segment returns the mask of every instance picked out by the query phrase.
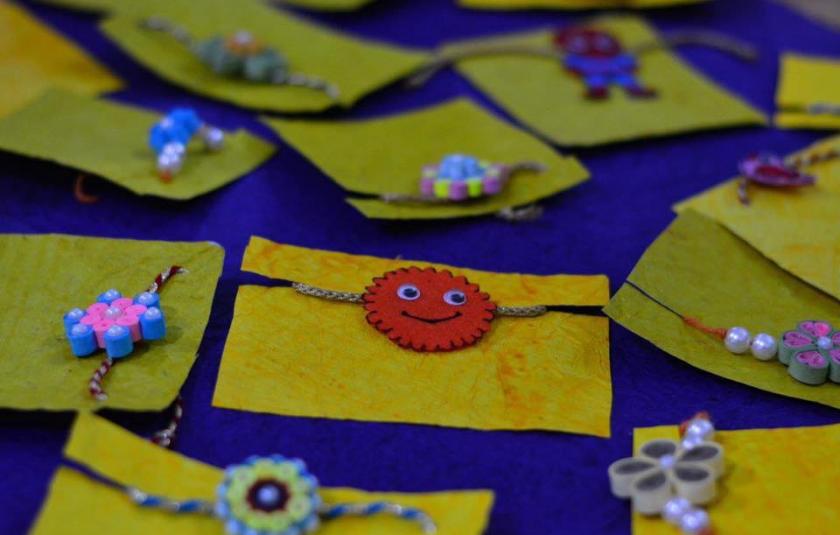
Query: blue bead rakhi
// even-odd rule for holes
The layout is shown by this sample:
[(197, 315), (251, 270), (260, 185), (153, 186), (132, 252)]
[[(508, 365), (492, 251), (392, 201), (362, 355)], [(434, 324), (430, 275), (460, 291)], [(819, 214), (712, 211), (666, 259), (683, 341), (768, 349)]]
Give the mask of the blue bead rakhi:
[(108, 399), (102, 386), (102, 381), (113, 365), (114, 361), (127, 357), (134, 351), (136, 342), (162, 340), (166, 335), (166, 321), (160, 305), (159, 289), (174, 275), (185, 271), (179, 266), (173, 266), (167, 270), (159, 274), (147, 290), (138, 294), (133, 298), (125, 298), (117, 289), (109, 289), (98, 296), (96, 301), (85, 309), (75, 308), (66, 313), (63, 318), (63, 324), (70, 348), (74, 356), (82, 358), (90, 356), (100, 349), (105, 349), (106, 357), (89, 382), (89, 393), (98, 400)]
[(152, 495), (133, 487), (125, 487), (104, 478), (97, 479), (124, 492), (137, 505), (144, 508), (160, 509), (175, 514), (189, 513), (215, 516), (225, 527), (225, 531), (231, 535), (299, 535), (316, 532), (323, 522), (347, 516), (367, 517), (375, 515), (389, 515), (417, 524), (419, 534), (431, 535), (437, 533), (436, 524), (427, 513), (419, 509), (390, 502), (348, 503), (327, 504), (319, 494), (319, 481), (308, 470), (303, 461), (278, 455), (266, 457), (251, 456), (243, 462), (226, 468), (224, 479), (216, 490), (216, 498), (213, 502), (199, 499), (173, 500), (162, 496)]
[(224, 131), (203, 122), (195, 111), (189, 108), (175, 108), (152, 126), (149, 132), (149, 146), (157, 156), (157, 171), (161, 179), (166, 182), (172, 181), (173, 176), (182, 168), (189, 142), (197, 135), (202, 139), (205, 149), (214, 152), (222, 149), (225, 137)]

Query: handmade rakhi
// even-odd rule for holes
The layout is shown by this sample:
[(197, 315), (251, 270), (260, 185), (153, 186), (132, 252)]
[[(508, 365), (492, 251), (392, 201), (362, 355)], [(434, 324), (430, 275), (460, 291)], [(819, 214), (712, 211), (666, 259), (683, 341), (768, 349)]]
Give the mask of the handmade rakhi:
[(463, 45), (450, 52), (442, 52), (409, 79), (411, 85), (421, 85), (439, 70), (452, 63), (475, 57), (507, 55), (513, 54), (546, 58), (560, 63), (569, 73), (582, 80), (586, 88), (584, 95), (588, 100), (607, 100), (612, 86), (621, 87), (630, 98), (650, 98), (656, 96), (656, 90), (641, 83), (636, 74), (641, 56), (651, 51), (676, 47), (682, 45), (703, 45), (729, 53), (746, 60), (753, 60), (758, 55), (751, 46), (721, 34), (702, 31), (685, 31), (666, 36), (661, 39), (629, 48), (624, 46), (616, 36), (606, 30), (588, 26), (555, 29), (549, 46), (479, 44)]
[(423, 167), (419, 184), (420, 194), (384, 193), (381, 197), (385, 202), (394, 203), (458, 203), (496, 195), (502, 192), (511, 179), (518, 173), (522, 171), (541, 172), (546, 168), (541, 164), (533, 162), (523, 162), (511, 164), (493, 163), (465, 154), (452, 154), (445, 156), (438, 164), (430, 164)]
[(110, 289), (99, 295), (96, 301), (85, 309), (75, 308), (64, 315), (63, 322), (70, 349), (75, 356), (81, 358), (88, 357), (101, 349), (105, 350), (106, 356), (99, 368), (95, 372), (88, 384), (90, 394), (99, 401), (107, 399), (102, 383), (115, 361), (127, 357), (134, 351), (136, 343), (162, 340), (166, 334), (166, 324), (165, 317), (160, 307), (159, 291), (172, 276), (186, 271), (179, 266), (173, 266), (158, 275), (147, 290), (136, 295), (133, 299), (125, 297), (115, 289)]
[(419, 509), (385, 501), (365, 503), (325, 503), (319, 492), (319, 482), (308, 470), (303, 461), (278, 455), (265, 457), (251, 456), (242, 463), (229, 466), (225, 469), (224, 480), (217, 486), (215, 501), (199, 499), (176, 500), (147, 493), (137, 488), (123, 485), (97, 474), (90, 474), (97, 480), (126, 494), (133, 503), (142, 508), (157, 509), (176, 514), (199, 514), (213, 516), (223, 523), (226, 532), (231, 535), (299, 535), (317, 531), (322, 522), (348, 516), (367, 517), (377, 515), (391, 515), (416, 524), (420, 533), (430, 535), (437, 532), (436, 524), (428, 514)]
[(186, 153), (187, 146), (192, 138), (197, 135), (202, 139), (205, 148), (209, 151), (218, 151), (223, 147), (225, 135), (223, 130), (204, 123), (193, 109), (187, 108), (175, 108), (152, 126), (149, 132), (149, 145), (157, 156), (157, 170), (162, 180), (166, 182), (171, 181), (174, 175), (181, 169)]
[[(459, 350), (473, 345), (490, 330), (492, 321), (498, 316), (521, 317), (538, 317), (550, 311), (547, 306), (539, 305), (522, 307), (497, 305), (488, 294), (462, 276), (453, 275), (450, 271), (411, 266), (391, 271), (373, 279), (373, 284), (367, 287), (364, 293), (341, 292), (323, 289), (297, 282), (292, 283), (292, 287), (299, 293), (329, 300), (363, 305), (368, 323), (400, 347), (420, 352), (438, 352)], [(598, 307), (580, 306), (564, 306), (551, 309), (573, 313), (594, 314)]]
[(740, 202), (745, 205), (749, 204), (748, 187), (751, 183), (766, 187), (792, 189), (815, 184), (817, 178), (804, 172), (804, 168), (826, 161), (840, 157), (840, 150), (833, 148), (823, 152), (811, 154), (804, 156), (796, 156), (786, 159), (771, 153), (762, 153), (751, 155), (740, 162), (739, 167), (741, 178), (738, 185), (738, 194)]
[(264, 44), (248, 31), (240, 30), (228, 36), (217, 35), (203, 40), (194, 40), (186, 29), (160, 17), (150, 17), (142, 21), (142, 27), (151, 30), (164, 32), (189, 49), (201, 62), (218, 75), (257, 83), (300, 87), (320, 91), (335, 101), (339, 96), (339, 89), (333, 84), (322, 79), (298, 73), (291, 72), (288, 60), (281, 52)]
[(713, 441), (715, 429), (707, 413), (702, 412), (680, 426), (682, 441), (663, 439), (652, 440), (642, 445), (637, 456), (621, 459), (609, 465), (608, 472), (612, 493), (619, 498), (630, 498), (634, 510), (644, 515), (660, 515), (667, 521), (679, 527), (682, 532), (689, 535), (710, 535), (712, 531), (708, 514), (701, 506), (708, 505), (717, 497), (717, 480), (724, 472), (724, 451), (721, 445)]
[(820, 385), (828, 381), (840, 384), (840, 331), (834, 329), (829, 322), (818, 320), (805, 320), (799, 323), (794, 330), (786, 331), (779, 338), (767, 333), (758, 333), (753, 336), (746, 328), (739, 326), (727, 328), (707, 326), (697, 318), (684, 315), (653, 297), (647, 292), (628, 280), (628, 284), (660, 306), (679, 317), (686, 325), (720, 339), (728, 351), (736, 355), (750, 353), (759, 361), (768, 361), (777, 360), (786, 366), (790, 375), (799, 382), (810, 385)]

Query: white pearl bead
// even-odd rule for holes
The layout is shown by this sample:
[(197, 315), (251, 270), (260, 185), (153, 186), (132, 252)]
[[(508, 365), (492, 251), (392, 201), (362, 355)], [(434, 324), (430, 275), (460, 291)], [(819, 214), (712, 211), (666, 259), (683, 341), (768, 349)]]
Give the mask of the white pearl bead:
[(735, 354), (743, 354), (750, 348), (750, 335), (747, 329), (740, 327), (732, 327), (727, 332), (724, 341), (726, 348), (731, 352)]
[(686, 435), (681, 443), (682, 449), (689, 450), (701, 444), (704, 440), (702, 437), (694, 435)]
[(268, 506), (272, 506), (276, 505), (279, 500), (280, 496), (279, 490), (273, 486), (264, 486), (258, 490), (257, 495), (257, 499), (259, 503)]
[(826, 350), (830, 350), (833, 346), (833, 342), (830, 337), (823, 336), (818, 338), (816, 344), (819, 349)]
[(186, 153), (186, 148), (183, 143), (177, 142), (171, 142), (163, 145), (162, 153), (173, 154), (181, 157)]
[(758, 333), (752, 340), (750, 346), (751, 351), (754, 357), (759, 360), (765, 361), (773, 359), (776, 355), (778, 347), (775, 337), (765, 333)]
[(117, 307), (109, 307), (105, 312), (105, 317), (109, 319), (116, 319), (120, 317), (123, 313), (121, 309)]
[(225, 141), (225, 134), (223, 130), (215, 127), (205, 127), (202, 132), (203, 141), (206, 148), (211, 151), (217, 151), (222, 149)]
[(709, 517), (705, 510), (701, 509), (693, 509), (683, 514), (683, 515), (679, 522), (680, 528), (685, 534), (697, 534), (709, 526)]
[(680, 523), (680, 521), (685, 514), (692, 509), (692, 504), (687, 499), (680, 497), (675, 497), (666, 502), (663, 508), (662, 515), (665, 520), (675, 525)]
[(661, 467), (665, 470), (670, 470), (673, 466), (676, 460), (674, 455), (667, 454), (669, 455), (664, 455), (659, 458), (659, 463)]
[(176, 154), (172, 153), (163, 152), (158, 156), (157, 165), (158, 171), (163, 175), (172, 175), (176, 173), (181, 169), (182, 163), (182, 158)]
[(710, 421), (702, 418), (697, 418), (692, 420), (686, 428), (685, 433), (686, 437), (695, 437), (702, 440), (708, 440), (712, 438), (714, 434), (714, 426)]

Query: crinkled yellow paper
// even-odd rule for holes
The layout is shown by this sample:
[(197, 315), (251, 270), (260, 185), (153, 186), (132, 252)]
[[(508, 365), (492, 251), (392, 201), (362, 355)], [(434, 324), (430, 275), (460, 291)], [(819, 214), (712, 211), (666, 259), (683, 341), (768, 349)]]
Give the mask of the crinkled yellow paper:
[(358, 9), (372, 2), (372, 0), (266, 0), (281, 5), (285, 4), (297, 7), (322, 11), (350, 11)]
[[(725, 447), (726, 473), (719, 483), (719, 498), (707, 508), (715, 533), (744, 535), (791, 534), (828, 535), (835, 532), (840, 520), (840, 511), (836, 504), (836, 492), (840, 474), (840, 463), (826, 461), (818, 452), (838, 451), (840, 447), (840, 425), (829, 426), (728, 431), (717, 431), (714, 439)], [(659, 518), (633, 514), (633, 535), (676, 535), (678, 529)], [(636, 428), (634, 434), (634, 447), (636, 451), (647, 441), (660, 438), (678, 439), (679, 430), (674, 425), (648, 428)]]
[(781, 128), (807, 128), (840, 130), (840, 115), (807, 113), (808, 106), (824, 104), (840, 107), (840, 59), (821, 58), (791, 53), (782, 55), (780, 70), (780, 78), (776, 98), (777, 106), (779, 110), (775, 117), (775, 124)]
[[(809, 167), (805, 170), (817, 178), (816, 185), (792, 190), (750, 186), (748, 193), (751, 201), (747, 207), (738, 201), (736, 178), (678, 204), (677, 210), (693, 209), (723, 224), (780, 266), (809, 283), (840, 299), (840, 159), (833, 159)], [(840, 136), (834, 136), (801, 151), (801, 155), (825, 153), (829, 149), (840, 150)]]
[(90, 95), (117, 90), (122, 86), (122, 82), (75, 45), (33, 18), (24, 9), (3, 0), (0, 4), (0, 63), (0, 116), (4, 116), (28, 103), (46, 89), (56, 86)]
[[(638, 76), (642, 82), (658, 91), (658, 97), (645, 99), (627, 97), (620, 88), (613, 88), (609, 99), (600, 102), (585, 99), (583, 82), (565, 70), (560, 62), (547, 58), (518, 55), (476, 57), (459, 62), (457, 68), (478, 87), (524, 124), (560, 145), (589, 146), (646, 137), (661, 136), (697, 130), (763, 124), (765, 120), (761, 113), (737, 97), (707, 79), (668, 50), (654, 50), (639, 56)], [(611, 32), (628, 48), (651, 44), (658, 39), (656, 32), (641, 18), (629, 16), (595, 18), (587, 24)], [(466, 42), (466, 44), (531, 46), (549, 49), (551, 45), (552, 31), (545, 30)], [(457, 51), (461, 45), (454, 44), (446, 50)], [(751, 70), (750, 64), (744, 64), (745, 73)]]
[(186, 28), (192, 37), (197, 40), (247, 30), (268, 47), (273, 47), (288, 58), (292, 72), (323, 78), (338, 86), (340, 92), (339, 105), (349, 107), (363, 96), (408, 74), (427, 60), (427, 53), (360, 39), (332, 31), (259, 1), (201, 0), (199, 7), (194, 0), (145, 0), (127, 8), (122, 2), (108, 2), (103, 5), (114, 10), (101, 27), (110, 38), (138, 61), (165, 79), (198, 94), (226, 101), (243, 107), (290, 112), (309, 112), (320, 111), (334, 105), (333, 101), (322, 92), (305, 88), (257, 83), (235, 78), (216, 75), (187, 48), (169, 35), (141, 27), (140, 20), (147, 16), (159, 16)]
[[(78, 417), (65, 451), (65, 457), (117, 482), (174, 499), (214, 499), (216, 486), (222, 481), (223, 471), (159, 447), (99, 417), (83, 412)], [(166, 534), (193, 535), (224, 535), (224, 523), (211, 516), (171, 513), (137, 507), (123, 494), (73, 469), (62, 467), (56, 472), (47, 499), (30, 535), (88, 535), (94, 533), (130, 535)], [(327, 503), (350, 502), (391, 501), (420, 508), (429, 513), (437, 524), (439, 535), (480, 535), (485, 529), (493, 500), (492, 491), (457, 491), (426, 493), (372, 493), (346, 488), (323, 488), (320, 493)], [(416, 524), (383, 515), (364, 518), (348, 518), (326, 521), (318, 531), (318, 535), (414, 535), (419, 532)], [(232, 459), (231, 464), (241, 460)]]
[(81, 96), (61, 91), (50, 91), (34, 102), (15, 113), (0, 120), (0, 149), (54, 162), (105, 178), (136, 193), (180, 200), (190, 199), (218, 188), (237, 179), (265, 161), (275, 150), (272, 145), (242, 130), (227, 134), (224, 149), (217, 152), (206, 152), (198, 141), (190, 145), (183, 167), (170, 183), (163, 182), (156, 173), (156, 155), (148, 145), (148, 131), (161, 118), (160, 114), (120, 104)]
[[(606, 318), (552, 312), (537, 318), (497, 318), (490, 332), (472, 347), (454, 352), (422, 354), (399, 348), (365, 322), (365, 311), (358, 305), (332, 302), (299, 294), (289, 287), (241, 286), (237, 297), (233, 323), (225, 348), (213, 402), (214, 406), (287, 415), (373, 421), (402, 422), (482, 429), (540, 429), (608, 436), (611, 399), (608, 326)], [(331, 289), (360, 292), (386, 270), (429, 263), (378, 259), (279, 245), (254, 237), (246, 250), (242, 268), (275, 278), (303, 282)], [(435, 265), (467, 276), (502, 305), (560, 304), (601, 305), (608, 299), (608, 280), (602, 276), (541, 276), (492, 273)]]
[(367, 217), (386, 219), (426, 219), (470, 216), (494, 213), (506, 207), (528, 204), (567, 189), (588, 179), (588, 172), (575, 158), (558, 155), (553, 149), (529, 134), (496, 118), (468, 100), (458, 99), (431, 108), (387, 118), (358, 121), (309, 121), (278, 119), (264, 119), (268, 124), (323, 171), (350, 192), (373, 195), (388, 193), (418, 194), (420, 174), (424, 165), (437, 163), (445, 156), (452, 153), (468, 154), (497, 163), (538, 162), (548, 167), (544, 172), (518, 172), (499, 195), (464, 203), (422, 205), (389, 203), (373, 198), (349, 198), (349, 202)]
[[(221, 272), (224, 252), (220, 246), (210, 243), (162, 242), (89, 238), (61, 235), (0, 235), (0, 301), (3, 305), (0, 315), (0, 407), (18, 409), (72, 410), (105, 407), (129, 410), (161, 410), (172, 402), (186, 378), (193, 363), (208, 319), (216, 284)], [(117, 363), (104, 382), (109, 398), (104, 403), (94, 401), (87, 390), (87, 384), (104, 357), (104, 351), (83, 359), (73, 356), (65, 336), (62, 318), (69, 309), (89, 306), (105, 289), (116, 288), (128, 296), (144, 291), (159, 273), (173, 264), (184, 266), (190, 273), (177, 275), (161, 290), (162, 306), (167, 318), (168, 333), (165, 340), (138, 345), (133, 354)]]
[[(627, 279), (657, 300), (685, 316), (696, 318), (711, 327), (724, 328), (743, 326), (753, 333), (764, 332), (777, 336), (796, 327), (799, 322), (810, 319), (822, 319), (840, 327), (840, 303), (786, 272), (714, 221), (690, 210), (683, 213), (649, 248)], [(747, 355), (734, 355), (726, 350), (721, 340), (686, 325), (676, 315), (626, 283), (613, 298), (606, 310), (607, 314), (617, 322), (688, 364), (726, 378), (772, 392), (840, 408), (840, 387), (832, 383), (810, 386), (799, 382), (789, 375), (786, 366), (775, 360), (764, 362)]]
[(460, 4), (466, 7), (486, 9), (497, 9), (501, 10), (518, 9), (557, 9), (574, 10), (620, 8), (653, 8), (701, 3), (709, 0), (459, 0)]

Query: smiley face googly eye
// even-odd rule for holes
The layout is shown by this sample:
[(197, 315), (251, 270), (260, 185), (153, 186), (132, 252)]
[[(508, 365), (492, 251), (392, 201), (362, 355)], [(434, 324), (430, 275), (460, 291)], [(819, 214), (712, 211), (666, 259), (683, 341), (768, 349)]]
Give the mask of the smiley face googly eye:
[(415, 285), (411, 284), (403, 284), (397, 289), (397, 294), (399, 298), (407, 301), (412, 301), (416, 300), (421, 296), (421, 292)]
[(467, 298), (465, 293), (459, 290), (452, 289), (448, 291), (444, 294), (443, 299), (447, 304), (455, 306), (459, 306), (463, 305), (467, 302)]

